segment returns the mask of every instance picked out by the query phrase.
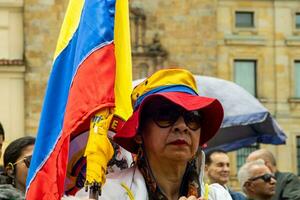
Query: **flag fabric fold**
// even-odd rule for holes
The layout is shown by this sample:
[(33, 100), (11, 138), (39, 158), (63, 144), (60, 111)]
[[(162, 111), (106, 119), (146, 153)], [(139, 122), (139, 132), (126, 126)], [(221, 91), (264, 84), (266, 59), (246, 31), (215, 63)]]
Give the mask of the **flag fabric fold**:
[[(83, 156), (87, 141), (86, 133), (89, 129), (91, 119), (99, 110), (107, 108), (115, 108), (116, 112), (120, 118), (126, 119), (131, 112), (130, 96), (131, 90), (131, 56), (129, 30), (129, 19), (125, 19), (128, 15), (128, 0), (70, 0), (57, 44), (52, 69), (48, 83), (40, 120), (37, 138), (27, 179), (26, 199), (59, 199), (68, 190), (75, 192), (81, 185), (78, 177), (85, 179), (85, 174), (81, 173), (86, 167), (86, 160)], [(73, 174), (73, 178), (67, 180), (68, 170)], [(77, 144), (69, 148), (73, 140)]]

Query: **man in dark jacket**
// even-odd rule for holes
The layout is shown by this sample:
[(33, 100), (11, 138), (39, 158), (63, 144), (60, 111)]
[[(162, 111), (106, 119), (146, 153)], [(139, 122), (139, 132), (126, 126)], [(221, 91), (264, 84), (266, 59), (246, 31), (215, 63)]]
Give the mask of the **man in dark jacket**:
[(211, 151), (206, 153), (205, 165), (205, 169), (207, 177), (208, 177), (211, 184), (214, 183), (218, 183), (228, 190), (233, 200), (244, 200), (246, 199), (244, 195), (238, 192), (232, 191), (232, 190), (228, 188), (227, 184), (229, 180), (230, 171), (230, 167), (229, 158), (226, 152), (222, 150), (213, 150)]
[(276, 188), (276, 192), (272, 199), (273, 200), (300, 200), (300, 180), (295, 174), (287, 172), (279, 172), (276, 166), (276, 161), (273, 154), (269, 151), (265, 149), (260, 149), (256, 151), (255, 151), (248, 155), (247, 162), (259, 159), (263, 159), (265, 162), (265, 164), (271, 171), (275, 176), (277, 181)]

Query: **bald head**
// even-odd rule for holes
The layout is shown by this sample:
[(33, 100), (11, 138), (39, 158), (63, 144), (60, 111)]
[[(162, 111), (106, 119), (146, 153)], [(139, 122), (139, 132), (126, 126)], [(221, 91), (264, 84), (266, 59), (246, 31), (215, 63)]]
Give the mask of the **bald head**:
[(272, 173), (275, 173), (277, 171), (276, 166), (276, 161), (274, 155), (269, 151), (265, 149), (260, 149), (258, 150), (257, 150), (248, 155), (247, 160), (245, 161), (250, 162), (256, 160), (261, 159), (265, 161), (266, 166), (268, 166)]

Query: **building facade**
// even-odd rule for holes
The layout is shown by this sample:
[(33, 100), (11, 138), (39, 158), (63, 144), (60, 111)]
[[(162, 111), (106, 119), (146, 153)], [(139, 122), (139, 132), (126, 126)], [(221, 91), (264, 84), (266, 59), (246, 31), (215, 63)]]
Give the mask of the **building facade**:
[[(299, 49), (300, 41), (299, 29), (300, 1), (249, 1), (219, 0), (217, 7), (217, 22), (218, 44), (217, 51), (218, 59), (217, 76), (229, 80), (235, 81), (246, 89), (260, 100), (276, 119), (287, 135), (287, 144), (278, 146), (266, 145), (259, 145), (270, 150), (275, 154), (278, 161), (277, 165), (280, 170), (292, 171), (299, 174), (299, 142), (300, 132), (299, 128), (300, 122), (300, 80), (299, 63), (300, 53)], [(231, 155), (231, 159), (238, 163), (239, 157), (235, 154)], [(236, 164), (231, 171), (236, 172)]]
[[(213, 76), (237, 82), (260, 100), (270, 111), (288, 136), (287, 144), (279, 146), (259, 145), (270, 149), (278, 159), (278, 169), (285, 171), (291, 171), (300, 175), (300, 24), (300, 0), (226, 0), (168, 1), (154, 0), (145, 2), (141, 0), (130, 0), (131, 29), (133, 64), (133, 78), (137, 79), (148, 75), (160, 68), (167, 66), (177, 66), (186, 68), (197, 74)], [(1, 93), (0, 104), (0, 120), (7, 132), (7, 142), (24, 135), (35, 135), (36, 133), (47, 82), (51, 68), (54, 51), (60, 28), (68, 2), (67, 0), (0, 0), (0, 89)], [(240, 156), (246, 156), (239, 152), (234, 152), (230, 154), (232, 162), (232, 186), (237, 186), (235, 177)]]

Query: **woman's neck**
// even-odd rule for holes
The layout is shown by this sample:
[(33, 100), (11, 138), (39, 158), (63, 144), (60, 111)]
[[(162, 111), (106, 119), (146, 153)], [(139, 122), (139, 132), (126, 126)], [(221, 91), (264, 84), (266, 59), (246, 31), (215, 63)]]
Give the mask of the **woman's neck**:
[(159, 162), (153, 162), (149, 161), (149, 164), (154, 177), (161, 190), (168, 199), (175, 199), (177, 200), (179, 197), (179, 193), (182, 180), (183, 177), (186, 169), (186, 163), (181, 164), (178, 162), (174, 162), (162, 161), (165, 163)]

